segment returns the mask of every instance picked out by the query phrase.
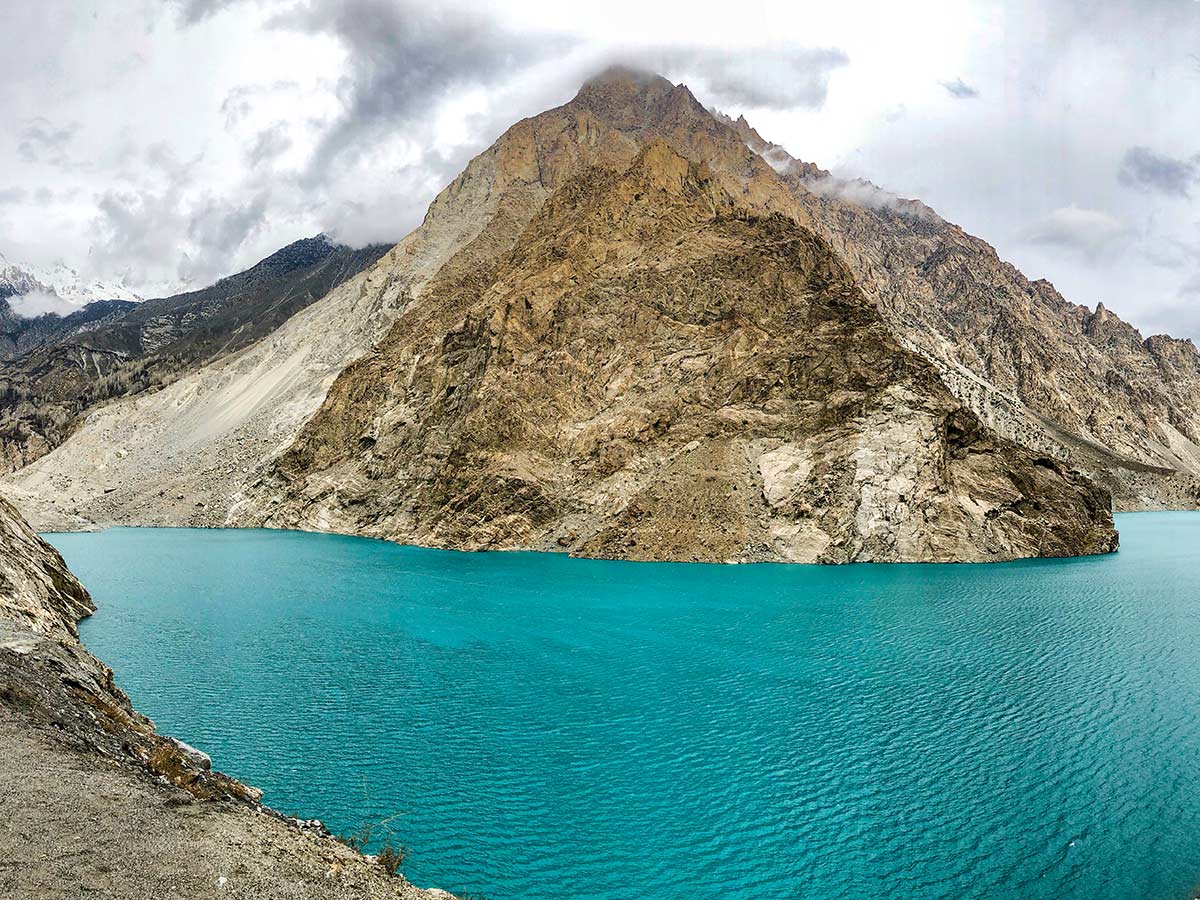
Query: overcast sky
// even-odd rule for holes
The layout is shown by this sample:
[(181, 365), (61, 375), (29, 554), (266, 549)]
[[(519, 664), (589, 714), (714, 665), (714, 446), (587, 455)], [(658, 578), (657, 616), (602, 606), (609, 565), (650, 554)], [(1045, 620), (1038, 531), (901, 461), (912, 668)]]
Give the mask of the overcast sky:
[(644, 0), (447, 4), (401, 0), (0, 0), (0, 117), (0, 253), (41, 266), (61, 259), (90, 276), (125, 279), (148, 297), (202, 284), (246, 266), (292, 240), (325, 230), (350, 243), (397, 240), (417, 223), (434, 194), (513, 121), (569, 99), (583, 78), (614, 60), (637, 61), (691, 87), (702, 102), (748, 118), (766, 138), (841, 175), (862, 176), (905, 196), (917, 197), (989, 242), (1031, 277), (1049, 277), (1070, 300), (1091, 305), (1101, 301), (1147, 331), (1200, 336), (1200, 2), (1193, 0), (1010, 2), (648, 2)]

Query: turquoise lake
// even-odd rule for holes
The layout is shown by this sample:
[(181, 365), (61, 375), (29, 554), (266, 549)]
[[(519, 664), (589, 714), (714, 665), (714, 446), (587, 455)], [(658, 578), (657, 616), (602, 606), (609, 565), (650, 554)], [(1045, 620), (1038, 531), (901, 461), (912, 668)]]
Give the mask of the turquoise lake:
[(503, 900), (816, 898), (1177, 900), (1200, 885), (1200, 513), (1119, 516), (1123, 550), (1109, 557), (987, 565), (736, 566), (605, 562), (529, 553), (457, 554), (344, 537), (283, 532), (134, 529), (48, 536), (96, 598), (100, 611), (80, 628), (87, 647), (111, 665), (136, 705), (168, 733), (211, 752), (215, 766), (265, 790), (268, 804), (345, 833), (384, 818), (411, 854), (403, 869), (413, 882)]

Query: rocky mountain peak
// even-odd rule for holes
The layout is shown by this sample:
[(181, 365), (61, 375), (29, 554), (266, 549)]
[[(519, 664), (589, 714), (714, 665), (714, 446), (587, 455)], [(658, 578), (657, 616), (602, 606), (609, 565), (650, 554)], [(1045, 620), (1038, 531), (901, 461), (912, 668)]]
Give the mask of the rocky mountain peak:
[(1200, 378), (1200, 355), (1194, 342), (1190, 339), (1178, 339), (1162, 334), (1149, 336), (1143, 344), (1165, 374), (1185, 385)]
[(674, 90), (675, 85), (665, 78), (652, 72), (621, 64), (616, 64), (608, 67), (585, 81), (573, 100), (581, 104), (628, 101), (637, 98), (647, 98), (660, 97)]
[[(978, 559), (1109, 550), (1115, 545), (1105, 495), (1078, 477), (989, 435), (948, 393), (929, 364), (900, 346), (828, 243), (771, 206), (785, 202), (778, 181), (742, 181), (739, 176), (775, 177), (727, 127), (708, 115), (694, 132), (649, 128), (627, 161), (579, 167), (562, 179), (519, 231), (496, 215), (472, 243), (509, 248), (485, 256), (464, 248), (403, 312), (374, 352), (345, 370), (291, 448), (247, 491), (240, 514), (258, 524), (304, 526), (319, 520), (355, 532), (459, 548), (555, 547), (590, 556), (660, 559), (843, 561), (871, 559)], [(530, 127), (561, 136), (561, 110)], [(677, 104), (684, 88), (659, 96)]]
[[(34, 294), (57, 299), (67, 306), (82, 307), (99, 300), (120, 300), (137, 303), (143, 298), (126, 285), (123, 278), (110, 280), (88, 279), (62, 261), (43, 267), (13, 264), (0, 255), (0, 298), (16, 298)], [(46, 303), (26, 305), (17, 300), (13, 305), (19, 314), (35, 314), (45, 311)]]
[(567, 107), (577, 112), (587, 111), (610, 126), (621, 131), (631, 131), (655, 128), (666, 132), (683, 127), (702, 128), (710, 125), (712, 116), (684, 84), (676, 85), (659, 75), (623, 66), (613, 66), (587, 81)]
[(1095, 341), (1102, 342), (1119, 341), (1130, 344), (1142, 345), (1143, 341), (1136, 329), (1106, 308), (1103, 302), (1098, 302), (1094, 313), (1084, 319), (1084, 334)]

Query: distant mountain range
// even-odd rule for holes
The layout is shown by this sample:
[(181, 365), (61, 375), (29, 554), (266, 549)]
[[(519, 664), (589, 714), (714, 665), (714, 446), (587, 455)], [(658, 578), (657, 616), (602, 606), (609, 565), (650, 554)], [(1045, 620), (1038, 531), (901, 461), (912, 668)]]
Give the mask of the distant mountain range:
[[(123, 281), (84, 280), (77, 271), (60, 262), (48, 267), (37, 267), (12, 263), (0, 252), (0, 300), (13, 301), (30, 294), (44, 294), (57, 298), (67, 305), (81, 308), (91, 303), (99, 301), (121, 301), (136, 302), (143, 299), (126, 286)], [(35, 314), (45, 311), (37, 308)]]
[(1190, 341), (1141, 334), (1107, 310), (1070, 303), (1046, 281), (1029, 281), (990, 247), (924, 205), (860, 180), (843, 180), (765, 140), (746, 122), (705, 109), (688, 90), (658, 77), (617, 69), (589, 81), (571, 102), (514, 125), (437, 196), (420, 227), (391, 249), (288, 248), (226, 286), (105, 314), (101, 325), (19, 350), (0, 370), (7, 475), (2, 486), (42, 528), (130, 524), (261, 525), (333, 530), (445, 547), (561, 549), (588, 556), (721, 560), (980, 560), (1103, 552), (1116, 546), (1110, 510), (1200, 507), (1200, 356)]
[(13, 264), (0, 253), (0, 360), (6, 359), (55, 339), (92, 327), (98, 322), (133, 305), (143, 299), (120, 282), (84, 281), (75, 270), (61, 263), (47, 269)]

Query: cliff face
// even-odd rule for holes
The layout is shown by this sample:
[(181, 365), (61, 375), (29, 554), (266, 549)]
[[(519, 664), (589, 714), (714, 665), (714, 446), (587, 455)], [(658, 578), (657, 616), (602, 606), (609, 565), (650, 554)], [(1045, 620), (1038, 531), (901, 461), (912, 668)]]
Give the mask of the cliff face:
[(1082, 467), (1112, 490), (1119, 509), (1200, 507), (1200, 357), (1193, 343), (1158, 335), (1147, 339), (1101, 304), (1094, 310), (1066, 301), (1048, 281), (1032, 281), (999, 257), (991, 246), (943, 219), (922, 204), (897, 198), (862, 182), (841, 182), (767, 143), (743, 120), (725, 120), (748, 146), (764, 153), (789, 187), (797, 208), (791, 212), (828, 240), (847, 263), (900, 339), (936, 364), (948, 387), (990, 427), (1021, 443)]
[(134, 761), (195, 796), (256, 799), (256, 792), (193, 761), (178, 745), (156, 734), (152, 723), (134, 710), (125, 694), (115, 685), (111, 670), (84, 649), (78, 640), (77, 621), (95, 612), (91, 598), (66, 566), (60, 554), (36, 535), (12, 505), (0, 498), (0, 701), (43, 724), (50, 724), (75, 743), (107, 757)]
[[(248, 499), (268, 525), (328, 527), (419, 543), (468, 548), (561, 547), (583, 555), (646, 559), (843, 561), (984, 559), (1103, 552), (1116, 548), (1106, 494), (1064, 467), (993, 436), (944, 388), (932, 366), (898, 343), (826, 242), (781, 214), (765, 212), (703, 163), (691, 162), (657, 138), (623, 172), (596, 165), (560, 185), (505, 254), (481, 266), (476, 248), (467, 246), (398, 320), (376, 351), (342, 373), (319, 413)], [(486, 228), (476, 241), (495, 245)]]
[(33, 532), (12, 505), (0, 497), (0, 619), (18, 623), (36, 634), (77, 636), (76, 622), (94, 612), (94, 607), (87, 593), (67, 568), (60, 555)]
[(0, 499), (0, 784), (0, 815), (6, 826), (0, 830), (0, 897), (76, 898), (87, 893), (122, 900), (150, 897), (228, 897), (255, 900), (262, 897), (454, 900), (445, 892), (420, 890), (330, 837), (319, 824), (291, 821), (258, 804), (262, 793), (212, 769), (208, 756), (156, 732), (152, 722), (138, 713), (115, 683), (111, 670), (85, 650), (77, 639), (76, 622), (93, 611), (92, 601), (55, 550), (38, 538), (11, 505)]

